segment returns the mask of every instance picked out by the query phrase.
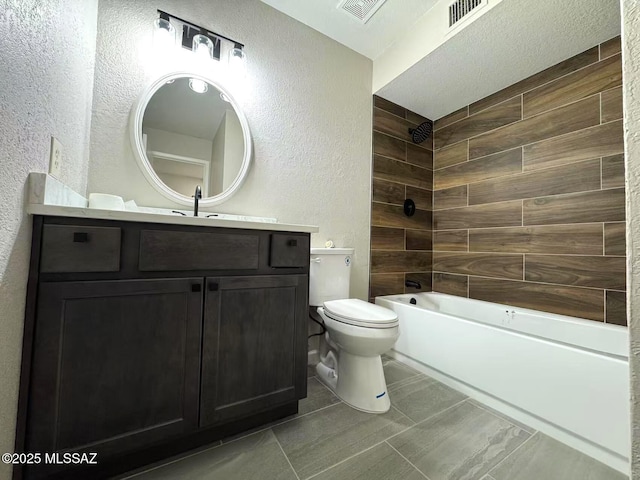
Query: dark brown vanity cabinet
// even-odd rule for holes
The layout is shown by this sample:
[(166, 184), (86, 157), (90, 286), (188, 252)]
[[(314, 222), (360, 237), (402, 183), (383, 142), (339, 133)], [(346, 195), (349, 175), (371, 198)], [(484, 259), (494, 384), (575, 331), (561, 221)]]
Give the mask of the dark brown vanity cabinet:
[(276, 275), (272, 276), (207, 278), (203, 338), (203, 357), (200, 425), (207, 426), (243, 416), (257, 410), (297, 400), (300, 390), (306, 388), (306, 371), (295, 367), (306, 363), (306, 351), (295, 347), (302, 342), (306, 343), (306, 331), (296, 328), (296, 318), (306, 318), (308, 277), (304, 275)]
[[(16, 451), (49, 453), (98, 452), (99, 466), (37, 465), (15, 469), (15, 478), (103, 478), (296, 412), (298, 400), (306, 395), (306, 355), (309, 234), (147, 224), (54, 217), (35, 217), (25, 336)], [(100, 256), (95, 259), (91, 252), (94, 247)], [(214, 248), (208, 255), (206, 245)]]
[(202, 297), (202, 278), (165, 279), (75, 282), (48, 282), (40, 285), (37, 312), (26, 449), (33, 452), (52, 452), (84, 450), (117, 453), (148, 444), (164, 437), (196, 430), (198, 423)]

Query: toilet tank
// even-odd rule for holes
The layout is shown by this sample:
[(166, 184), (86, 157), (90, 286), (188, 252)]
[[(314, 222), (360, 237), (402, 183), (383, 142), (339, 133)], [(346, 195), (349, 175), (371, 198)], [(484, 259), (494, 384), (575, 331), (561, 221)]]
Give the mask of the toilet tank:
[(351, 257), (354, 251), (354, 248), (311, 248), (310, 280), (309, 291), (309, 302), (311, 306), (321, 306), (325, 301), (349, 298), (349, 293), (351, 269)]

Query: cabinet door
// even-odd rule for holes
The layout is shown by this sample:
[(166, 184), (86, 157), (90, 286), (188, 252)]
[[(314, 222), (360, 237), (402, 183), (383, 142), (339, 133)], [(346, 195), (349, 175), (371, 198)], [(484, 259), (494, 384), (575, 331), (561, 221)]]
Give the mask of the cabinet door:
[(189, 279), (42, 283), (39, 290), (27, 431), (27, 449), (35, 452), (86, 451), (97, 452), (102, 460), (116, 453), (144, 446), (172, 435), (197, 429), (202, 309), (203, 278)]
[(306, 395), (308, 277), (304, 275), (208, 278), (205, 296), (205, 307), (203, 339), (203, 356), (200, 425), (204, 426), (211, 425), (265, 410), (282, 403), (294, 401)]

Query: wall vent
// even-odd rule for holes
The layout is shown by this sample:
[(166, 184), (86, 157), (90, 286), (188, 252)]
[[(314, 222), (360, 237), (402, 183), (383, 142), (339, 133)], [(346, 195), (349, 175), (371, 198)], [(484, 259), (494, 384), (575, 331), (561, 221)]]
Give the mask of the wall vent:
[(449, 28), (452, 28), (465, 17), (473, 11), (486, 4), (488, 0), (455, 0), (449, 7)]
[(367, 23), (368, 21), (387, 0), (341, 0), (338, 5), (337, 8), (363, 24)]

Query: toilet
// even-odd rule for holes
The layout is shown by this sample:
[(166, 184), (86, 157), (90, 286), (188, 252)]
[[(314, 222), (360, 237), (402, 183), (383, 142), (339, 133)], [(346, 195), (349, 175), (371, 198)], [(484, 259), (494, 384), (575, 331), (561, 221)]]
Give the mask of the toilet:
[(391, 406), (382, 365), (381, 354), (392, 348), (399, 335), (397, 315), (391, 310), (357, 299), (349, 299), (349, 289), (352, 248), (311, 248), (310, 284), (309, 293), (310, 305), (315, 306), (326, 327), (325, 342), (316, 371), (319, 380), (329, 388), (343, 401), (354, 408), (369, 413), (386, 413)]

